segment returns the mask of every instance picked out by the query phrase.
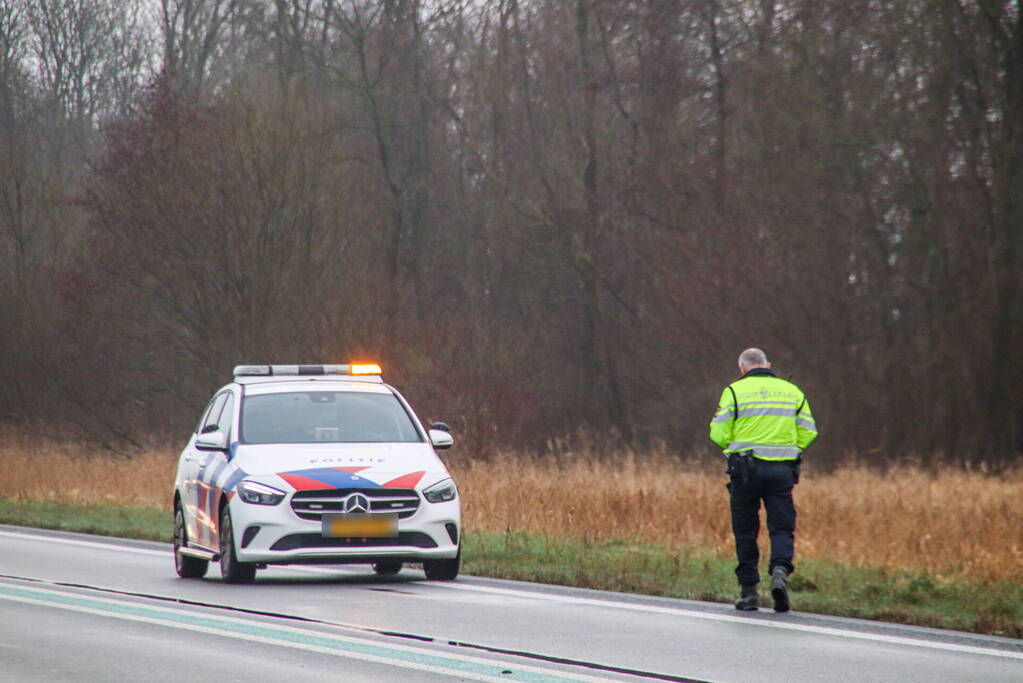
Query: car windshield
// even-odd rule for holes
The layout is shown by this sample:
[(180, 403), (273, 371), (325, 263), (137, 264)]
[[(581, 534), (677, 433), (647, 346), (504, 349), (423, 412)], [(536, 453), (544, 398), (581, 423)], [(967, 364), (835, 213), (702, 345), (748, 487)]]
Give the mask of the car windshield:
[(393, 394), (351, 392), (315, 391), (310, 392), (280, 393), (248, 396), (244, 399), (241, 417), (241, 442), (251, 444), (332, 442), (337, 443), (370, 442), (418, 442), (422, 440), (406, 410)]

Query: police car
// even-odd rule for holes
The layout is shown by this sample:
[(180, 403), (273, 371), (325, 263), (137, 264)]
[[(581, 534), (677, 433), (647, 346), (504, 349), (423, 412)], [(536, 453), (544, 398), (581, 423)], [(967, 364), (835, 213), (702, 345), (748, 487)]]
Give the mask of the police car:
[(382, 380), (378, 364), (352, 365), (260, 365), (235, 367), (233, 382), (220, 389), (211, 400), (179, 459), (174, 492), (174, 558), (177, 574), (184, 578), (203, 578), (211, 561), (219, 561), (222, 578), (231, 584), (253, 581), (257, 570), (271, 564), (333, 563), (368, 563), (381, 575), (396, 574), (406, 562), (421, 563), (428, 580), (454, 580), (460, 567), (460, 499), (455, 483), (434, 450), (451, 448), (454, 441), (443, 422), (425, 428), (402, 396)]

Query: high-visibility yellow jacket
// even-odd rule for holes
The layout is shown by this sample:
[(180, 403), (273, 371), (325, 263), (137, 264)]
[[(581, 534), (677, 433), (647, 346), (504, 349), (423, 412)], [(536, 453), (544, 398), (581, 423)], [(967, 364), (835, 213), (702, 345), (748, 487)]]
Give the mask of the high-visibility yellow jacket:
[(717, 411), (710, 424), (710, 439), (724, 449), (724, 454), (752, 450), (755, 457), (766, 460), (795, 460), (817, 435), (817, 428), (807, 400), (802, 391), (794, 384), (777, 377), (767, 368), (755, 368), (723, 390)]

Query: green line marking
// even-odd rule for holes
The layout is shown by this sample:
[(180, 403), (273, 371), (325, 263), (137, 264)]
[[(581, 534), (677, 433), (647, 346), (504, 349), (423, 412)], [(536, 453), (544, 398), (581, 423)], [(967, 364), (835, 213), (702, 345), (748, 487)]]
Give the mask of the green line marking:
[(19, 601), (89, 612), (112, 617), (138, 620), (217, 635), (235, 637), (340, 656), (428, 671), (451, 676), (466, 676), (483, 681), (514, 681), (526, 683), (547, 683), (607, 680), (588, 676), (576, 676), (529, 666), (513, 665), (506, 662), (495, 662), (472, 657), (458, 657), (433, 653), (417, 648), (378, 644), (347, 636), (327, 634), (285, 626), (273, 626), (242, 619), (206, 616), (181, 610), (142, 605), (121, 600), (99, 599), (59, 591), (17, 587), (0, 583), (0, 595)]

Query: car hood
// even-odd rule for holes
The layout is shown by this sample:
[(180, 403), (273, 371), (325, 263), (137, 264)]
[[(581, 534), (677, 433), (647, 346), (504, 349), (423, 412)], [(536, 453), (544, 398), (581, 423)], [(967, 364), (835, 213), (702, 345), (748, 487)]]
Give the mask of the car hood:
[(448, 476), (446, 468), (428, 443), (360, 443), (356, 444), (295, 444), (239, 445), (235, 454), (236, 465), (248, 475), (277, 487), (282, 482), (296, 490), (387, 487), (392, 488), (417, 488), (430, 484)]

